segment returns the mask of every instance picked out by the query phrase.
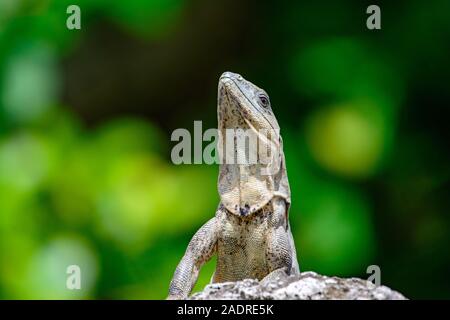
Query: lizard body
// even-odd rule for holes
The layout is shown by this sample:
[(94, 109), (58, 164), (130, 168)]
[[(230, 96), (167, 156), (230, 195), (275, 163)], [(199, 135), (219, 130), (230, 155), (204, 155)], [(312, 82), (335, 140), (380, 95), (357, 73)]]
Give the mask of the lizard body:
[[(218, 258), (215, 272), (212, 278), (212, 282), (238, 281), (247, 278), (262, 280), (269, 279), (279, 273), (296, 274), (300, 272), (297, 260), (295, 247), (288, 220), (288, 214), (290, 203), (290, 192), (278, 123), (272, 111), (267, 93), (238, 74), (226, 72), (220, 77), (218, 89), (218, 128), (223, 138), (227, 129), (244, 129), (254, 133), (258, 138), (258, 143), (263, 147), (257, 150), (257, 163), (221, 163), (218, 185), (221, 201), (214, 217), (201, 227), (192, 238), (182, 259), (176, 269), (169, 290), (169, 299), (186, 299), (196, 282), (201, 266), (216, 253)], [(248, 144), (232, 149), (233, 156), (238, 157), (240, 153), (249, 151)], [(272, 157), (270, 161), (262, 161), (262, 149), (269, 150)], [(225, 153), (225, 143), (219, 148), (219, 152)], [(260, 134), (264, 129), (270, 133), (265, 137)], [(263, 168), (268, 172), (263, 174)]]

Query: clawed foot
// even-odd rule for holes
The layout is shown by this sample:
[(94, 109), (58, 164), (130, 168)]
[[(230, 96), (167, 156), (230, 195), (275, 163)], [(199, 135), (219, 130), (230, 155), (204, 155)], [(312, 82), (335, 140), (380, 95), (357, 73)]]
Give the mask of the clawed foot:
[(261, 285), (265, 285), (270, 282), (278, 278), (283, 278), (289, 275), (288, 274), (286, 271), (286, 268), (281, 268), (273, 271), (263, 278), (260, 282)]

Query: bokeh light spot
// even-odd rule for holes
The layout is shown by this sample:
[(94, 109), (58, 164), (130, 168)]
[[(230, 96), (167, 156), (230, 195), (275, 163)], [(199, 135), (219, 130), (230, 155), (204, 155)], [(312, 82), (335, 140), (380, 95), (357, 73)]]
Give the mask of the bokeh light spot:
[(352, 104), (344, 104), (322, 109), (314, 113), (310, 118), (306, 127), (306, 137), (311, 154), (318, 163), (325, 168), (337, 174), (352, 177), (365, 177), (371, 174), (375, 171), (384, 151), (384, 133), (382, 123), (370, 113), (364, 112), (359, 107)]
[[(98, 264), (96, 254), (88, 243), (82, 238), (66, 235), (62, 235), (55, 238), (45, 245), (33, 255), (27, 270), (27, 274), (23, 278), (22, 288), (24, 296), (29, 299), (74, 299), (87, 298), (91, 295), (91, 291), (95, 284), (97, 278), (98, 268)], [(66, 283), (69, 275), (66, 272), (69, 265), (76, 265), (80, 267), (81, 271), (81, 290), (71, 290), (67, 288)]]
[(6, 112), (11, 119), (20, 122), (26, 122), (37, 118), (45, 113), (56, 101), (59, 90), (59, 80), (54, 53), (47, 46), (34, 44), (27, 46), (27, 50), (13, 57), (6, 66), (6, 70), (4, 76), (4, 86), (0, 96)]
[(31, 133), (21, 133), (12, 136), (0, 143), (0, 184), (22, 191), (30, 191), (36, 188), (43, 182), (50, 170), (51, 150), (48, 144), (43, 138)]

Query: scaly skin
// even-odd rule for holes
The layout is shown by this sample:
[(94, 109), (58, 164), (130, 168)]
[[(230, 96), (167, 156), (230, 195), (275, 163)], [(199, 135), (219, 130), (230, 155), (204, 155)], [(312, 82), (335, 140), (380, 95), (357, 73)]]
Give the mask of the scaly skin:
[[(256, 133), (263, 129), (276, 130), (263, 142), (264, 147), (277, 152), (279, 164), (266, 164), (261, 161), (261, 156), (258, 152), (258, 162), (254, 164), (221, 164), (218, 184), (221, 201), (214, 217), (201, 227), (192, 238), (182, 259), (176, 269), (170, 285), (168, 299), (186, 299), (196, 282), (201, 266), (215, 254), (218, 256), (216, 270), (211, 282), (239, 281), (249, 277), (264, 281), (274, 277), (279, 273), (296, 274), (300, 272), (297, 260), (295, 247), (288, 220), (288, 214), (290, 203), (290, 193), (278, 124), (270, 106), (269, 98), (264, 91), (237, 74), (226, 72), (219, 79), (218, 98), (218, 114), (219, 130), (225, 138), (225, 129), (238, 129), (251, 130)], [(271, 174), (267, 175), (260, 174), (262, 168), (270, 169)], [(236, 146), (235, 155), (248, 149), (243, 150)]]

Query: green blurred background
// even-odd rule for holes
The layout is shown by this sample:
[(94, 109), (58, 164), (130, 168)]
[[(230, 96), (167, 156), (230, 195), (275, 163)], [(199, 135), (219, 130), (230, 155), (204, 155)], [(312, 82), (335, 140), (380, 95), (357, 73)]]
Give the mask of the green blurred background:
[[(450, 5), (449, 0), (381, 3), (382, 30), (370, 31), (366, 28), (367, 4), (361, 1), (282, 2), (225, 0), (114, 0), (0, 0), (0, 299), (70, 299), (74, 298), (157, 299), (166, 298), (169, 281), (193, 233), (214, 213), (219, 200), (216, 190), (218, 166), (171, 164), (171, 132), (178, 127), (193, 130), (193, 120), (203, 120), (203, 128), (216, 127), (216, 91), (219, 74), (227, 70), (237, 72), (268, 91), (282, 130), (293, 202), (290, 217), (302, 271), (311, 270), (328, 275), (368, 277), (365, 269), (372, 264), (380, 265), (382, 283), (395, 288), (410, 298), (450, 298), (450, 232), (448, 114), (449, 103)], [(82, 290), (66, 290), (66, 266), (77, 263), (82, 269)], [(82, 16), (81, 31), (66, 29), (68, 4), (79, 4)], [(201, 289), (209, 280), (214, 268), (214, 260), (203, 268), (195, 290)]]

